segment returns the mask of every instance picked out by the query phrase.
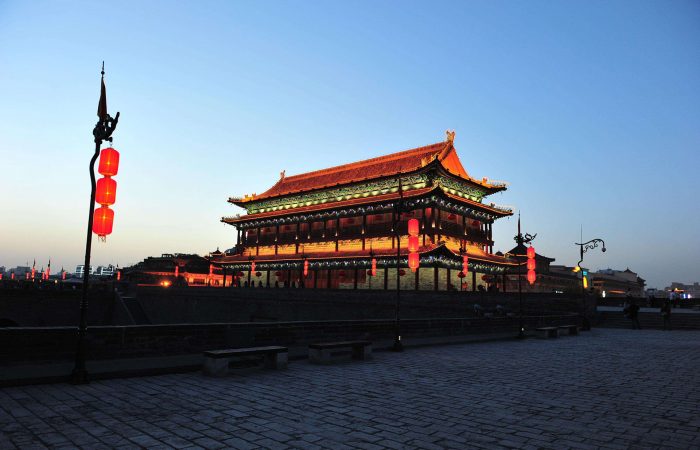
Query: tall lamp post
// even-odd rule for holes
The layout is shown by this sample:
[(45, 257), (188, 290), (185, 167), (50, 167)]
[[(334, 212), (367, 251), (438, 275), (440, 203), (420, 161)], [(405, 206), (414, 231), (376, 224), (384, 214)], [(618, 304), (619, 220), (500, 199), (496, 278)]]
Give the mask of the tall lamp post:
[(584, 284), (585, 282), (585, 276), (581, 267), (584, 258), (584, 254), (589, 250), (597, 248), (599, 244), (602, 244), (601, 252), (606, 252), (605, 243), (603, 239), (596, 238), (582, 243), (574, 243), (580, 247), (580, 259), (577, 264), (577, 271), (582, 273), (581, 289), (584, 311), (582, 329), (586, 331), (591, 329), (590, 321), (588, 315), (586, 289)]
[(400, 236), (399, 225), (401, 218), (401, 214), (403, 210), (403, 202), (402, 181), (399, 174), (399, 198), (396, 204), (395, 212), (396, 216), (394, 223), (394, 230), (396, 235), (397, 249), (397, 254), (396, 267), (397, 271), (396, 290), (396, 307), (394, 343), (392, 347), (392, 351), (399, 352), (403, 351), (403, 345), (401, 341), (400, 320), (400, 263), (401, 259), (400, 244)]
[[(518, 338), (523, 339), (525, 336), (523, 318), (522, 288), (522, 257), (526, 256), (525, 254), (521, 255), (515, 254), (516, 261), (518, 262), (518, 283), (519, 305), (519, 327)], [(537, 234), (531, 235), (529, 233), (521, 234), (520, 217), (518, 215), (518, 233), (514, 238), (517, 244), (517, 248), (526, 244), (530, 244), (535, 239)]]
[(87, 331), (87, 301), (90, 270), (91, 247), (92, 239), (94, 208), (96, 193), (96, 182), (94, 170), (95, 163), (100, 153), (101, 144), (105, 141), (112, 142), (112, 135), (117, 125), (120, 115), (119, 111), (113, 119), (107, 112), (106, 88), (104, 82), (104, 61), (101, 72), (101, 91), (97, 114), (99, 119), (93, 130), (95, 148), (94, 153), (90, 161), (89, 170), (91, 182), (91, 191), (85, 253), (82, 296), (80, 306), (80, 319), (78, 331), (78, 339), (75, 363), (71, 379), (74, 384), (84, 384), (88, 382), (88, 375), (85, 365), (85, 339)]

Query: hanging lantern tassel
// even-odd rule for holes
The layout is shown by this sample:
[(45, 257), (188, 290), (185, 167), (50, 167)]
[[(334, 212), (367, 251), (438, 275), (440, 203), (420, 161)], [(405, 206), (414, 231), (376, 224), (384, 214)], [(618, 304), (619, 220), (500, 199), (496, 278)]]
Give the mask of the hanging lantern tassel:
[(96, 182), (95, 202), (102, 206), (96, 209), (93, 216), (93, 231), (103, 243), (106, 241), (106, 236), (112, 233), (114, 217), (114, 211), (109, 208), (109, 206), (115, 204), (117, 183), (111, 177), (118, 173), (119, 159), (119, 152), (112, 147), (101, 150), (98, 168), (98, 172), (104, 176)]

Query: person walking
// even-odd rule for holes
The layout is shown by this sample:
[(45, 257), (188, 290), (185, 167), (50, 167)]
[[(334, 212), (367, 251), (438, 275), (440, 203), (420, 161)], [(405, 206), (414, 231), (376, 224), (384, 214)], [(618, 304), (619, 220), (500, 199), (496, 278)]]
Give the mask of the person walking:
[(671, 330), (671, 301), (664, 301), (661, 307), (660, 311), (663, 319), (663, 330)]

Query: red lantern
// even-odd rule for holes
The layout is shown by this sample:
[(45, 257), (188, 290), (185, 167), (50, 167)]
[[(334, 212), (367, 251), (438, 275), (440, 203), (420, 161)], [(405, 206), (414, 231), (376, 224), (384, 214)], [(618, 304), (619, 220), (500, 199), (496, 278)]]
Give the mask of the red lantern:
[[(119, 269), (117, 272), (117, 281), (120, 281), (121, 277), (121, 272)], [(65, 279), (65, 271), (63, 274), (63, 279)]]
[(369, 276), (373, 276), (372, 272), (371, 270), (367, 270), (367, 275)]
[(260, 273), (259, 271), (255, 273), (256, 278), (257, 277), (260, 277), (262, 275), (261, 272)]
[(102, 150), (100, 155), (100, 159), (98, 168), (98, 172), (102, 175), (107, 176), (114, 176), (118, 173), (119, 159), (119, 152), (113, 148), (109, 147)]
[(448, 220), (454, 220), (456, 219), (456, 215), (455, 214), (451, 214), (448, 216)]
[(308, 272), (309, 264), (308, 260), (304, 260), (303, 271), (304, 278), (308, 276)]
[(0, 273), (0, 280), (2, 280), (3, 275), (4, 274)]
[(345, 275), (345, 271), (342, 270), (338, 272), (340, 273), (338, 274), (340, 278), (344, 278), (346, 274)]
[(179, 275), (179, 265), (176, 265), (175, 267), (174, 276), (177, 278)]
[(213, 264), (210, 264), (209, 271), (209, 276), (210, 278), (213, 274), (214, 267)]
[(419, 266), (420, 260), (420, 255), (417, 253), (410, 253), (408, 256), (408, 265), (412, 272), (415, 272)]
[(15, 273), (13, 272), (11, 272), (11, 280), (14, 280), (15, 278)]
[(536, 274), (534, 270), (528, 270), (527, 279), (528, 281), (531, 285), (535, 283), (536, 279)]
[(467, 274), (468, 272), (468, 257), (467, 255), (463, 255), (462, 273)]
[(400, 269), (399, 271), (399, 275), (402, 276), (404, 276), (406, 272), (405, 271), (404, 269)]
[[(281, 271), (277, 271), (276, 270), (275, 275), (278, 277), (282, 276), (282, 272)], [(242, 272), (241, 275), (243, 275)]]
[(104, 237), (112, 233), (114, 216), (114, 212), (107, 206), (103, 206), (94, 210), (93, 221), (93, 232), (99, 236)]
[(376, 258), (372, 258), (371, 263), (371, 276), (376, 276), (377, 262)]
[(458, 274), (458, 278), (465, 278), (465, 276), (466, 276), (464, 272), (459, 272)]
[(117, 185), (116, 181), (109, 177), (105, 177), (98, 180), (96, 186), (96, 195), (95, 200), (98, 204), (102, 205), (107, 206), (111, 205), (115, 203)]
[(527, 252), (527, 258), (528, 256), (527, 264), (528, 272), (527, 277), (528, 281), (531, 285), (535, 283), (536, 279), (535, 267), (536, 267), (535, 255), (535, 251), (534, 247), (528, 247)]
[(256, 268), (256, 264), (254, 260), (251, 263), (251, 268), (250, 270), (251, 272), (255, 272)]
[(417, 219), (413, 218), (408, 221), (408, 232), (409, 236), (415, 236), (417, 237), (419, 233), (419, 222)]
[(29, 277), (29, 272), (26, 272), (25, 275), (25, 277), (28, 281)]
[(418, 236), (409, 236), (408, 239), (408, 251), (411, 252), (417, 252), (419, 249), (419, 240)]

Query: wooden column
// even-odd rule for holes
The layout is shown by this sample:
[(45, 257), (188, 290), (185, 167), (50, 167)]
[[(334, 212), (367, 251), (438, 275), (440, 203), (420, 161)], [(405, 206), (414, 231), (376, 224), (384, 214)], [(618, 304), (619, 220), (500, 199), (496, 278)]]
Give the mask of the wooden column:
[(292, 280), (291, 276), (292, 274), (292, 270), (290, 269), (288, 269), (287, 273), (287, 277), (288, 281), (287, 286), (289, 288), (291, 288), (292, 284)]
[(295, 239), (295, 254), (298, 254), (299, 252), (299, 236), (300, 226), (300, 222), (297, 222), (296, 224)]
[(266, 287), (269, 288), (270, 286), (270, 274), (271, 270), (269, 269), (267, 270), (266, 281)]
[(331, 286), (331, 270), (329, 267), (327, 270), (327, 284), (326, 288), (330, 288)]
[(434, 290), (436, 291), (438, 290), (439, 282), (438, 267), (436, 266), (438, 265), (434, 266)]
[(240, 246), (242, 244), (241, 239), (241, 229), (237, 227), (237, 246)]
[(356, 267), (354, 270), (354, 284), (353, 289), (357, 290), (358, 286), (358, 270)]
[(388, 290), (388, 267), (384, 267), (384, 290)]
[(463, 235), (466, 236), (467, 234), (467, 219), (466, 215), (463, 215), (462, 217)]
[(325, 217), (323, 220), (323, 225), (322, 238), (324, 238), (326, 237), (327, 227), (327, 220)]
[(226, 285), (226, 267), (224, 266), (222, 266), (223, 272), (223, 286), (225, 289)]
[(365, 245), (366, 241), (365, 237), (366, 231), (366, 214), (363, 214), (362, 219), (362, 228), (361, 232), (362, 236), (362, 249), (364, 252), (365, 248)]
[(507, 277), (505, 271), (502, 276), (502, 292), (505, 293), (506, 293), (507, 289)]
[(279, 254), (278, 253), (278, 248), (279, 230), (279, 223), (276, 224), (275, 233), (275, 240), (274, 238), (275, 245), (274, 250), (275, 248), (275, 255)]
[(423, 208), (422, 211), (422, 221), (421, 219), (422, 224), (421, 228), (422, 234), (422, 245), (425, 246), (426, 244), (426, 230), (425, 232), (426, 226), (426, 208)]
[(335, 227), (335, 251), (338, 252), (339, 248), (339, 240), (340, 228), (339, 230), (340, 218), (338, 217), (336, 218)]
[(476, 271), (472, 271), (472, 291), (476, 291)]
[(260, 233), (261, 229), (262, 228), (258, 227), (256, 229), (256, 248), (255, 253), (257, 257), (259, 255), (259, 251)]
[(252, 270), (249, 270), (248, 278), (247, 283), (248, 283), (248, 287), (251, 287), (251, 282)]
[(415, 289), (416, 291), (419, 290), (419, 273), (420, 267), (417, 267), (415, 273)]
[(446, 288), (449, 292), (449, 288), (451, 285), (451, 271), (448, 267), (447, 269), (446, 276)]
[(318, 273), (318, 269), (314, 269), (313, 272), (314, 279), (313, 284), (313, 288), (316, 289), (317, 289)]

